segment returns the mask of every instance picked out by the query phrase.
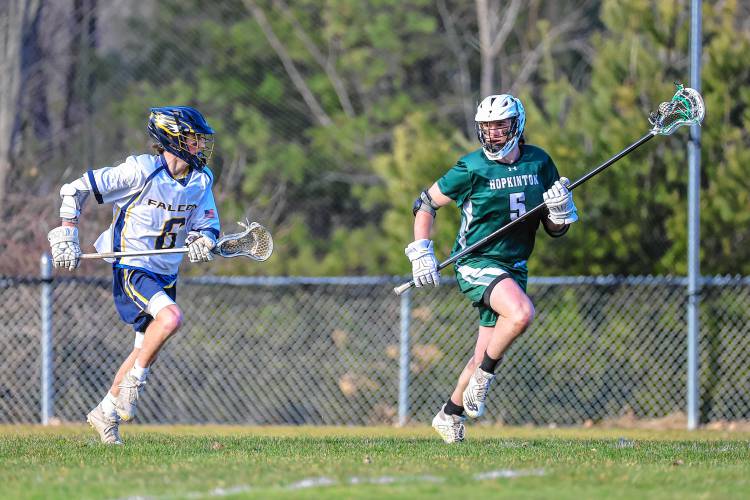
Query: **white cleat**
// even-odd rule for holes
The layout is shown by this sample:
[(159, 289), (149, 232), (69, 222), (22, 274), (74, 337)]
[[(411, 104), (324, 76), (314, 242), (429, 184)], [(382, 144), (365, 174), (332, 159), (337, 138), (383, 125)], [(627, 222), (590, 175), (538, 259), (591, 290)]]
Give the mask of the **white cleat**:
[(101, 405), (97, 405), (97, 407), (87, 414), (87, 421), (98, 433), (102, 443), (113, 445), (123, 445), (119, 433), (119, 423), (117, 418), (111, 418), (106, 416), (102, 410)]
[(486, 406), (485, 404), (488, 391), (491, 384), (496, 375), (484, 371), (479, 367), (477, 367), (468, 384), (462, 396), (462, 401), (466, 415), (472, 418), (480, 417), (484, 413)]
[(463, 441), (465, 436), (464, 416), (452, 415), (448, 415), (444, 413), (445, 404), (434, 418), (432, 422), (432, 426), (440, 435), (445, 442), (450, 444)]
[(119, 418), (126, 422), (132, 420), (136, 417), (137, 403), (140, 393), (147, 382), (141, 382), (134, 376), (128, 373), (119, 385), (120, 391), (115, 404), (115, 408)]

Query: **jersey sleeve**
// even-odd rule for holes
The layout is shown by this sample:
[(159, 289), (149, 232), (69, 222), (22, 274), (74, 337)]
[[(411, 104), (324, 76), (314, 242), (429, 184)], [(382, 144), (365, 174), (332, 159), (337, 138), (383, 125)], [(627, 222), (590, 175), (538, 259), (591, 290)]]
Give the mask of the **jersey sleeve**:
[(208, 173), (210, 179), (203, 196), (198, 204), (189, 217), (187, 224), (188, 231), (210, 232), (217, 239), (220, 233), (220, 224), (218, 211), (212, 191), (213, 181), (213, 177)]
[(555, 164), (551, 157), (547, 155), (544, 163), (543, 164), (541, 175), (540, 175), (543, 186), (545, 190), (549, 189), (560, 177), (559, 173)]
[(112, 167), (106, 167), (87, 171), (82, 178), (84, 182), (90, 189), (99, 204), (112, 202), (116, 200), (130, 196), (136, 193), (142, 188), (149, 176), (152, 165), (147, 162), (142, 162), (136, 157), (130, 156), (122, 164)]
[(471, 181), (467, 166), (464, 161), (460, 160), (436, 182), (440, 189), (441, 193), (455, 201), (460, 206), (469, 195), (471, 191)]

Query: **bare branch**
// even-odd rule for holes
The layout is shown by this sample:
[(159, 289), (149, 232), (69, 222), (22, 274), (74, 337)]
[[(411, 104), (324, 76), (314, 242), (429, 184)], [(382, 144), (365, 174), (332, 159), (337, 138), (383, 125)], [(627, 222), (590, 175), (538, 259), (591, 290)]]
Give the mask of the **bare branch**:
[(500, 23), (500, 27), (490, 47), (490, 51), (494, 56), (498, 53), (512, 31), (517, 19), (521, 4), (521, 0), (513, 0), (507, 10), (505, 10), (502, 21)]
[(329, 126), (333, 123), (331, 119), (325, 112), (306, 83), (283, 44), (278, 38), (274, 32), (263, 11), (253, 0), (242, 0), (246, 7), (252, 14), (264, 33), (269, 43), (280, 59), (287, 73), (310, 110), (319, 124), (325, 126)]
[(531, 75), (535, 72), (544, 53), (550, 45), (555, 45), (555, 52), (567, 48), (568, 44), (559, 44), (555, 42), (564, 35), (572, 30), (580, 24), (580, 15), (577, 10), (573, 10), (568, 16), (558, 23), (555, 23), (549, 33), (541, 39), (534, 49), (527, 53), (521, 65), (521, 71), (516, 77), (510, 91), (511, 93), (515, 93), (527, 83)]
[(318, 48), (315, 43), (308, 35), (304, 28), (295, 17), (291, 9), (281, 0), (272, 0), (277, 9), (281, 11), (285, 18), (289, 21), (293, 28), (296, 36), (301, 40), (313, 58), (324, 70), (330, 81), (336, 93), (343, 110), (348, 117), (353, 117), (355, 114), (351, 101), (347, 92), (343, 81), (336, 70), (335, 60), (331, 56), (325, 57)]
[[(495, 2), (490, 8), (487, 0), (476, 0), (478, 29), (479, 33), (481, 68), (480, 84), (481, 94), (484, 96), (492, 94), (496, 60), (499, 53), (511, 32), (516, 21), (521, 5), (521, 0), (512, 0), (510, 6), (505, 10), (501, 22), (496, 15), (500, 8)], [(497, 32), (496, 36), (492, 38), (492, 32)]]
[(240, 148), (231, 161), (227, 162), (228, 166), (224, 172), (222, 172), (220, 188), (217, 198), (217, 200), (220, 204), (229, 199), (233, 194), (232, 192), (240, 181), (242, 174), (242, 170), (247, 161), (247, 155), (244, 148)]
[(447, 7), (444, 0), (438, 0), (437, 6), (441, 19), (446, 31), (449, 47), (455, 56), (458, 64), (458, 84), (460, 92), (461, 106), (464, 116), (466, 122), (467, 132), (473, 130), (474, 126), (474, 104), (471, 97), (471, 77), (469, 67), (469, 56), (464, 48), (457, 31), (454, 19)]

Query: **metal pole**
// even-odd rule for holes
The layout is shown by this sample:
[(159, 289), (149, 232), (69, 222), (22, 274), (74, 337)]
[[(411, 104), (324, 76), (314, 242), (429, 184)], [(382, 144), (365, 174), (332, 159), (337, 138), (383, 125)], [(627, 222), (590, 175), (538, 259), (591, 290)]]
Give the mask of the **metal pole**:
[(407, 423), (409, 410), (409, 396), (408, 392), (409, 386), (410, 364), (410, 347), (409, 343), (410, 339), (411, 301), (411, 291), (407, 291), (400, 296), (400, 347), (399, 392), (398, 415), (398, 425), (402, 426)]
[[(688, 430), (695, 430), (700, 423), (699, 406), (699, 308), (701, 288), (700, 277), (700, 177), (701, 133), (699, 125), (692, 125), (690, 129), (690, 139), (688, 143), (689, 176), (688, 193), (688, 294), (687, 314), (688, 336), (687, 399)], [(701, 0), (691, 0), (690, 71), (691, 87), (700, 93), (701, 87), (701, 53), (702, 43)]]
[(53, 402), (53, 386), (52, 321), (52, 260), (50, 255), (46, 253), (41, 256), (40, 267), (42, 280), (41, 293), (41, 414), (41, 421), (42, 425), (48, 425), (50, 418), (54, 415)]

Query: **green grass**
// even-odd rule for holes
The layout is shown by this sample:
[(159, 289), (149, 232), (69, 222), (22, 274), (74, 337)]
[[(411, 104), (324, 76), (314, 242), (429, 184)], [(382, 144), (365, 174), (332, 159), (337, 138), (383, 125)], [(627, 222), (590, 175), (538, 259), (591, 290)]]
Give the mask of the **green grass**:
[[(750, 433), (577, 429), (536, 429), (469, 426), (467, 443), (445, 446), (427, 427), (393, 428), (234, 427), (178, 426), (159, 427), (130, 425), (123, 428), (124, 447), (104, 447), (96, 441), (91, 430), (82, 426), (43, 427), (29, 426), (0, 426), (0, 498), (235, 498), (467, 498), (608, 498), (750, 498)], [(477, 478), (477, 474), (494, 472), (518, 477)], [(308, 487), (298, 487), (306, 479)]]

